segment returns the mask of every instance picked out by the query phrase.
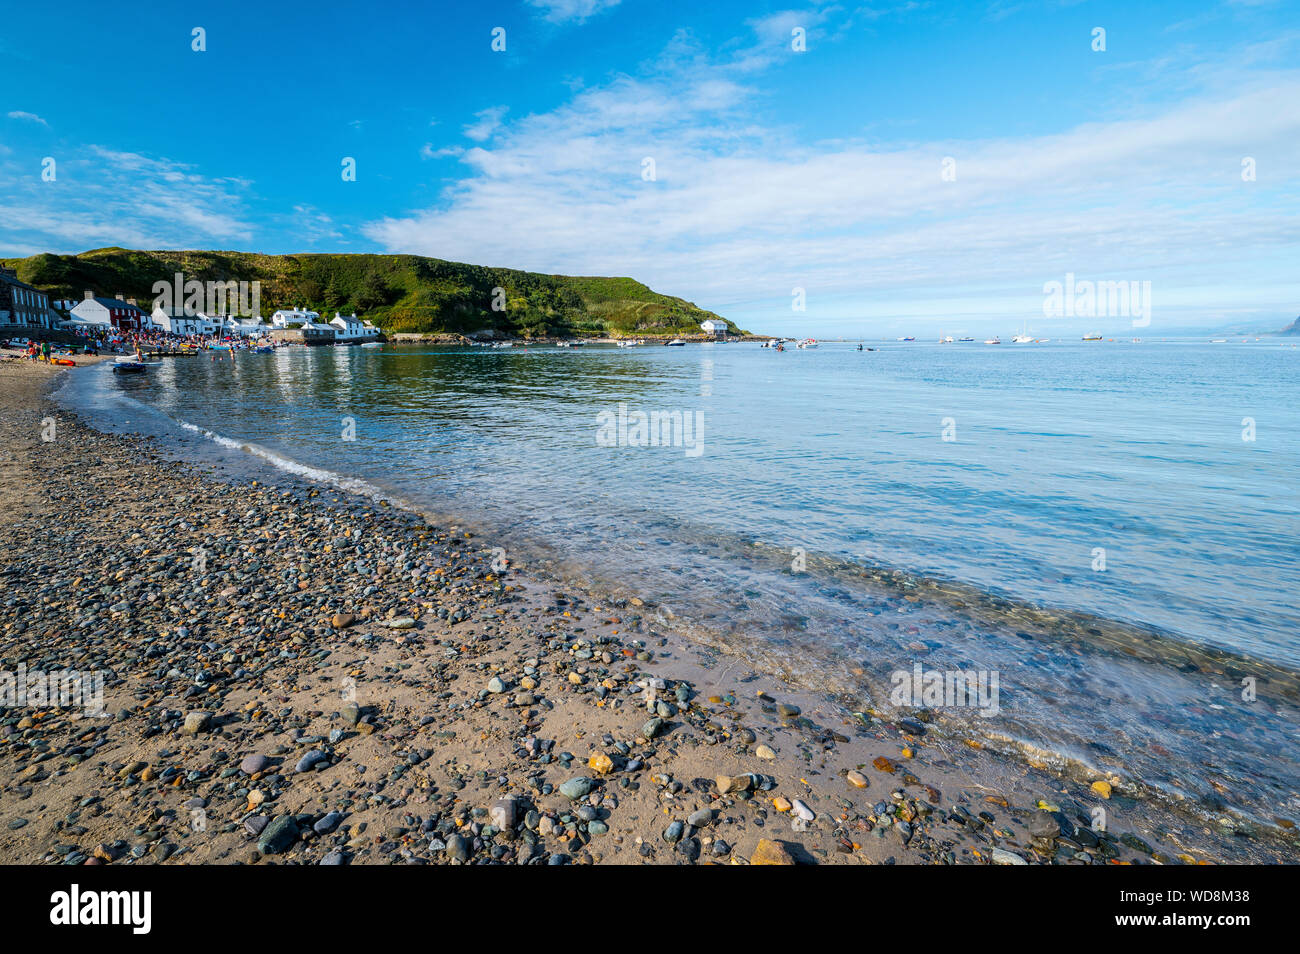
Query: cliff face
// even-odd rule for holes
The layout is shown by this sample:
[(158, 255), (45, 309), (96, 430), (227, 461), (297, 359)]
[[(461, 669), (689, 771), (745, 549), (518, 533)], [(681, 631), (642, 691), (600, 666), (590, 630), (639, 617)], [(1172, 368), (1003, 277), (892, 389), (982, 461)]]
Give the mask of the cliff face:
[(638, 335), (698, 333), (700, 322), (721, 317), (680, 298), (660, 294), (630, 278), (561, 276), (464, 264), (412, 255), (346, 254), (269, 255), (219, 251), (147, 251), (107, 248), (69, 256), (41, 254), (26, 258), (1, 260), (27, 282), (49, 293), (51, 299), (80, 299), (87, 288), (108, 296), (123, 293), (145, 304), (153, 301), (155, 282), (172, 282), (176, 273), (204, 282), (259, 281), (261, 313), (266, 317), (279, 308), (302, 306), (331, 317), (335, 311), (366, 317), (390, 332), (469, 333), (488, 330), (522, 336), (581, 334)]
[(1288, 335), (1300, 335), (1300, 316), (1290, 324), (1290, 325), (1280, 330), (1277, 334)]

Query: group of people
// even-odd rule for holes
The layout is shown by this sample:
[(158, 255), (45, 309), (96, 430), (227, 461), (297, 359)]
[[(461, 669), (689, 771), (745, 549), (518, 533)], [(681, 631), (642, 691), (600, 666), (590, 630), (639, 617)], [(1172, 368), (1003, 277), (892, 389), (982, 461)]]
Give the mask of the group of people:
[[(233, 347), (233, 344), (223, 344), (223, 339), (213, 335), (192, 334), (178, 335), (152, 328), (135, 331), (125, 331), (105, 328), (92, 330), (80, 329), (75, 332), (79, 342), (71, 348), (90, 354), (98, 354), (103, 351), (125, 354), (141, 354), (146, 350), (168, 350), (184, 346), (206, 349)], [(46, 341), (29, 341), (23, 354), (24, 359), (50, 362), (56, 352), (65, 350), (68, 346)], [(256, 342), (240, 341), (241, 346), (249, 347)]]

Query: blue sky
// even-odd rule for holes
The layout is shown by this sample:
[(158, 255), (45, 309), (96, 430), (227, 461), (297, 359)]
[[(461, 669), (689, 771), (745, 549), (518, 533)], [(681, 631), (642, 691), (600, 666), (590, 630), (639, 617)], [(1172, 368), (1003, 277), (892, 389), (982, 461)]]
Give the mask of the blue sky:
[[(1294, 2), (1034, 2), (826, 4), (548, 0), (508, 3), (135, 3), (129, 16), (99, 1), (10, 7), (0, 45), (8, 73), (0, 98), (0, 255), (106, 247), (410, 253), (567, 274), (626, 274), (720, 312), (757, 331), (835, 335), (1010, 331), (1123, 330), (1127, 317), (1073, 323), (1043, 317), (1043, 284), (1066, 278), (1152, 282), (1151, 334), (1195, 324), (1279, 326), (1300, 313), (1300, 25)], [(341, 178), (343, 157), (356, 159), (356, 182)], [(491, 49), (495, 27), (505, 29), (505, 52)], [(206, 51), (193, 51), (193, 28), (205, 30)], [(54, 159), (55, 181), (41, 179), (45, 158)], [(793, 310), (793, 289), (803, 289), (807, 309)], [(1105, 29), (1105, 51), (1093, 50), (1095, 28)]]

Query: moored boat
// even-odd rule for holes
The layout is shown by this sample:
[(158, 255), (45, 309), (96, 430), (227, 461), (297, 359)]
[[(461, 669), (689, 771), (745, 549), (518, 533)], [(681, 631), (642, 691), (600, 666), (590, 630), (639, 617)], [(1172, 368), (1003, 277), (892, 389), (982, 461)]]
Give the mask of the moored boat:
[(144, 373), (151, 365), (135, 357), (129, 356), (123, 356), (115, 359), (113, 367), (113, 373)]

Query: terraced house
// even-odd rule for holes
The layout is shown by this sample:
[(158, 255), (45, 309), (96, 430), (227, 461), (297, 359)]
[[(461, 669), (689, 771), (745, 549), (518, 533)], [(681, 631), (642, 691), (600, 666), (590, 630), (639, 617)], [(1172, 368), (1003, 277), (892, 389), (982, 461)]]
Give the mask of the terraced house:
[(30, 330), (55, 327), (55, 315), (50, 309), (48, 295), (18, 279), (15, 270), (0, 267), (0, 330), (10, 333), (19, 329)]

